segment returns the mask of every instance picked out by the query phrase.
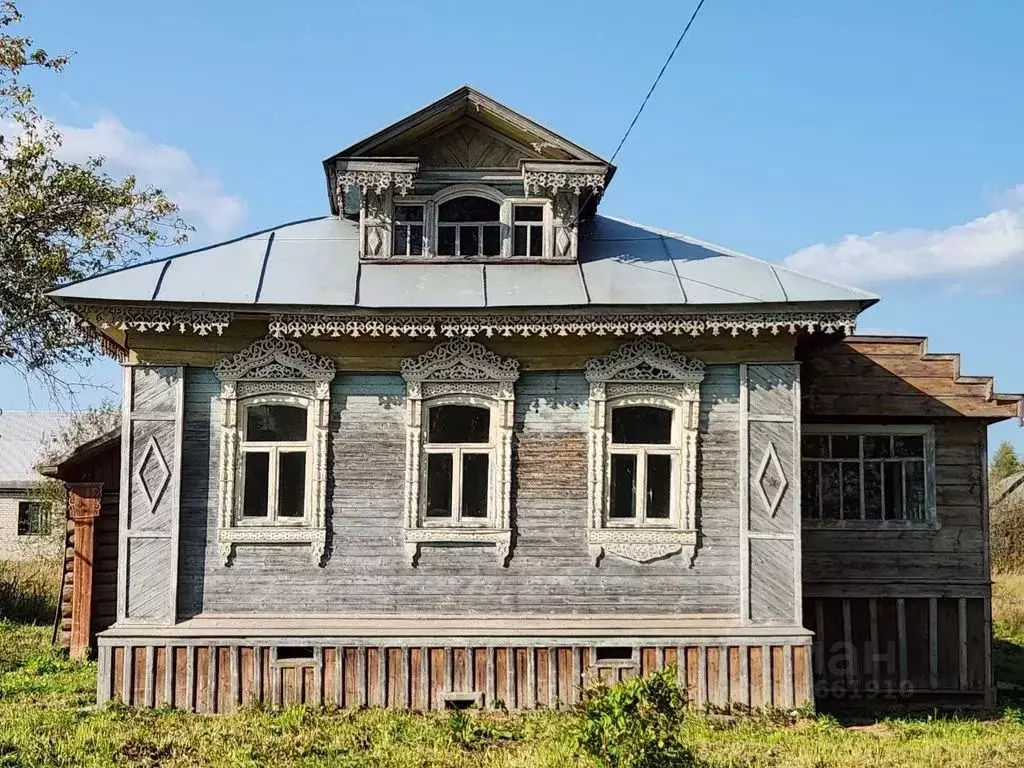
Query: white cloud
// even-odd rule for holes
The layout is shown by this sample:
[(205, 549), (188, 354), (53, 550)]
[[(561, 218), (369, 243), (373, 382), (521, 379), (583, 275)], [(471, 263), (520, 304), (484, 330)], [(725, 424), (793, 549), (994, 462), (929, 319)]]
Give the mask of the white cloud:
[(979, 276), (1024, 260), (1024, 184), (999, 195), (1001, 208), (968, 222), (937, 230), (907, 229), (863, 235), (846, 235), (835, 243), (820, 243), (802, 249), (783, 260), (787, 266), (848, 283), (867, 284), (890, 281)]
[(198, 167), (186, 150), (168, 144), (152, 141), (142, 133), (130, 130), (115, 117), (104, 116), (85, 127), (56, 124), (64, 140), (59, 152), (61, 158), (79, 163), (90, 157), (103, 156), (105, 170), (113, 176), (135, 175), (139, 182), (160, 188), (180, 209), (181, 215), (202, 233), (215, 237), (225, 237), (234, 233), (246, 217), (247, 207), (244, 199), (226, 192), (215, 175)]

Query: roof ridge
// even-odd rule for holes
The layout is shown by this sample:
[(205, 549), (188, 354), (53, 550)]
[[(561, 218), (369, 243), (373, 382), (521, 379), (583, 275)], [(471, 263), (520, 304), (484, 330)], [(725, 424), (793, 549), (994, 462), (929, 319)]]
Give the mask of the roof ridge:
[(155, 264), (166, 263), (178, 258), (191, 255), (223, 246), (268, 233), (272, 233), (282, 228), (332, 217), (328, 215), (323, 215), (296, 220), (255, 231), (249, 232), (230, 239), (213, 243), (186, 251), (165, 256), (105, 271), (73, 281), (52, 286), (45, 292), (48, 294), (54, 291), (74, 286), (98, 278), (121, 273)]
[(625, 218), (603, 214), (598, 214), (604, 218), (639, 228), (662, 236), (676, 239), (686, 243), (703, 247), (716, 251), (724, 255), (740, 258), (763, 264), (772, 269), (781, 269), (785, 272), (816, 281), (840, 289), (857, 292), (876, 300), (881, 299), (879, 295), (873, 293), (857, 287), (832, 281), (794, 269), (784, 264), (757, 257), (682, 233), (642, 224)]

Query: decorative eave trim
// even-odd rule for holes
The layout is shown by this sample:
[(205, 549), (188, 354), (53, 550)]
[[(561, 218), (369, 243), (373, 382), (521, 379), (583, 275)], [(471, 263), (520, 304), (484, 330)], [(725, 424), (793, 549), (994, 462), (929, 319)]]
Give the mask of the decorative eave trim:
[[(334, 313), (270, 313), (268, 335), (279, 338), (359, 337), (426, 338), (486, 337), (611, 336), (692, 336), (729, 334), (734, 337), (746, 332), (752, 335), (822, 331), (852, 334), (856, 328), (857, 311), (788, 312), (784, 311), (653, 314), (617, 314), (606, 310), (589, 314), (537, 314), (515, 313), (468, 315), (433, 314), (405, 315), (396, 313), (365, 315)], [(79, 304), (72, 307), (92, 319), (97, 329), (159, 333), (177, 331), (182, 334), (222, 335), (236, 316), (233, 311), (174, 309), (137, 306), (99, 307), (93, 304)]]
[(419, 162), (414, 159), (388, 160), (338, 159), (335, 164), (336, 173), (335, 182), (339, 199), (352, 186), (359, 187), (364, 194), (370, 189), (381, 195), (393, 186), (402, 196), (408, 194), (412, 189), (414, 184), (413, 180), (419, 169)]
[(232, 356), (219, 360), (214, 366), (214, 374), (223, 382), (234, 382), (246, 380), (268, 381), (297, 380), (319, 382), (331, 382), (336, 374), (336, 366), (331, 359), (313, 354), (294, 341), (275, 337), (257, 340)]

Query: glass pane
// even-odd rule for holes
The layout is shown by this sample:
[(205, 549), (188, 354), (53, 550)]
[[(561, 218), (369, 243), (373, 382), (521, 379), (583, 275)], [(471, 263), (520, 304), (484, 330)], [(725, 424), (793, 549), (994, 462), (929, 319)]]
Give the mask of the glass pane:
[(514, 208), (514, 222), (532, 221), (539, 222), (543, 220), (543, 207), (530, 205), (516, 205)]
[(890, 462), (883, 464), (884, 493), (885, 507), (885, 519), (905, 519), (902, 480), (902, 466), (900, 462)]
[(423, 221), (423, 206), (415, 205), (397, 205), (395, 209), (395, 218), (400, 221), (407, 222), (415, 221), (419, 222)]
[(822, 519), (840, 519), (840, 468), (838, 463), (829, 462), (821, 464), (822, 486)]
[(490, 410), (486, 408), (460, 405), (444, 405), (430, 407), (428, 418), (428, 443), (489, 443)]
[(422, 255), (423, 251), (423, 225), (414, 225), (409, 227), (410, 233), (410, 244), (409, 251), (410, 255)]
[(445, 226), (443, 227), (438, 227), (438, 255), (447, 256), (455, 256), (456, 227), (452, 226)]
[(542, 254), (543, 237), (542, 235), (542, 227), (532, 226), (530, 234), (530, 242), (529, 255), (535, 257), (540, 257)]
[(500, 220), (499, 204), (485, 198), (474, 196), (465, 196), (450, 200), (440, 205), (438, 209), (438, 221), (443, 222), (496, 222)]
[(662, 455), (648, 455), (646, 463), (646, 518), (651, 519), (666, 519), (670, 518), (671, 457)]
[(819, 463), (815, 461), (802, 461), (801, 490), (801, 510), (803, 519), (817, 519), (819, 515)]
[(891, 458), (891, 437), (887, 435), (866, 435), (864, 438), (864, 454), (866, 458)]
[(513, 255), (518, 256), (523, 256), (527, 255), (527, 233), (528, 227), (524, 226), (515, 226), (514, 229)]
[(609, 518), (635, 518), (636, 512), (636, 456), (628, 455), (611, 455), (611, 473)]
[(894, 449), (894, 456), (899, 458), (910, 457), (923, 458), (924, 454), (924, 445), (923, 436), (917, 435), (910, 436), (902, 435), (898, 435), (893, 437)]
[(278, 405), (258, 405), (247, 407), (246, 440), (250, 442), (289, 441), (305, 441), (307, 437), (307, 410), (301, 407)]
[(451, 517), (452, 511), (453, 459), (452, 454), (438, 454), (432, 453), (427, 455), (427, 497), (426, 517)]
[(401, 225), (395, 225), (395, 235), (393, 252), (397, 255), (406, 255), (408, 244), (408, 227)]
[(485, 454), (464, 454), (462, 458), (462, 486), (461, 513), (463, 517), (474, 518), (486, 518), (488, 502), (489, 455)]
[(922, 520), (926, 519), (924, 473), (924, 463), (920, 461), (909, 461), (904, 463), (906, 490), (906, 518), (914, 520)]
[(500, 245), (500, 226), (488, 226), (483, 228), (483, 255), (488, 256), (495, 256), (500, 255), (501, 246)]
[(882, 462), (865, 462), (864, 469), (865, 501), (865, 518), (870, 519), (883, 519), (882, 498)]
[(847, 519), (860, 519), (861, 515), (860, 506), (860, 464), (852, 462), (843, 462), (841, 466), (842, 470), (842, 493), (843, 511), (842, 518)]
[(802, 455), (807, 458), (819, 458), (827, 456), (827, 436), (823, 435), (804, 435), (802, 438)]
[(266, 517), (268, 513), (269, 465), (269, 454), (260, 452), (256, 453), (244, 453), (244, 482), (242, 514), (247, 517)]
[(461, 226), (459, 229), (459, 255), (464, 256), (475, 256), (480, 254), (479, 231), (476, 226)]
[(649, 406), (623, 406), (612, 409), (612, 442), (618, 444), (671, 444), (673, 412), (668, 409)]
[(831, 456), (834, 458), (859, 458), (859, 436), (855, 435), (831, 435)]
[(302, 452), (281, 452), (279, 456), (278, 486), (277, 490), (278, 498), (277, 517), (303, 517), (305, 510), (306, 453)]

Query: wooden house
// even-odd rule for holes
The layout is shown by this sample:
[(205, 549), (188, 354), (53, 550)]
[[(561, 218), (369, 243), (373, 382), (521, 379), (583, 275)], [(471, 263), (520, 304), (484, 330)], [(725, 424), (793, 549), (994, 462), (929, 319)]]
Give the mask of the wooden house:
[(858, 314), (878, 297), (682, 236), (602, 215), (598, 207), (615, 169), (602, 158), (467, 86), (325, 160), (329, 214), (57, 288), (51, 298), (81, 314), (124, 363), (116, 622), (98, 634), (99, 698), (220, 713), (254, 701), (432, 709), (475, 704), (524, 708), (571, 705), (589, 679), (615, 680), (671, 666), (693, 702), (791, 706), (855, 697), (982, 705), (992, 692), (985, 492), (986, 424), (1019, 415), (1021, 397), (993, 394), (991, 379), (961, 376), (956, 356), (927, 354), (923, 339), (851, 337)]

